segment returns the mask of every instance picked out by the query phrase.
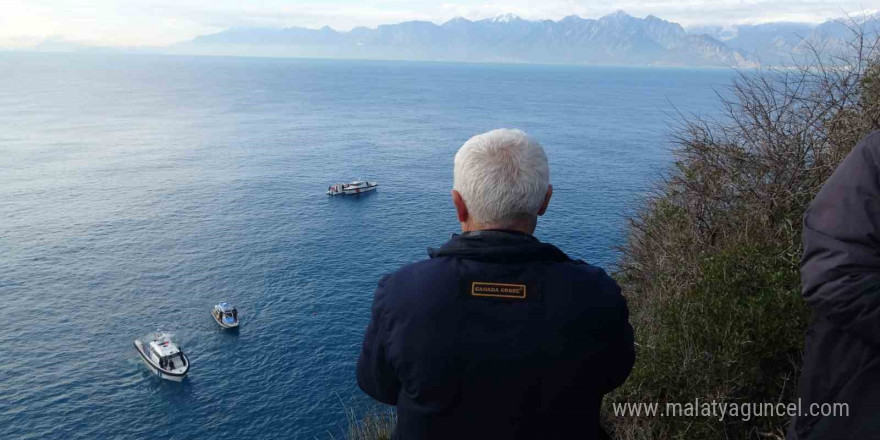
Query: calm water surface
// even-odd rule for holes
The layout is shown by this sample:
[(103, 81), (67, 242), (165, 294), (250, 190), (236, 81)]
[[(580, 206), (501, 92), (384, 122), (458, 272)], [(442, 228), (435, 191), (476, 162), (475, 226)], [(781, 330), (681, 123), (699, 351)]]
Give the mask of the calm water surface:
[[(575, 257), (606, 266), (616, 261), (614, 246), (622, 243), (626, 214), (671, 159), (666, 134), (675, 111), (709, 114), (715, 109), (715, 93), (732, 75), (727, 70), (700, 70), (105, 55), (5, 54), (0, 54), (0, 292), (5, 324), (0, 332), (0, 437), (13, 439), (82, 438), (328, 438), (342, 434), (345, 407), (367, 408), (371, 402), (357, 390), (354, 367), (375, 284), (381, 274), (425, 256), (425, 247), (440, 245), (457, 227), (449, 195), (454, 151), (471, 135), (500, 127), (521, 127), (543, 143), (550, 158), (554, 198), (536, 234)], [(193, 363), (190, 375), (181, 385), (157, 380), (141, 363), (130, 341), (158, 328), (175, 333)], [(364, 196), (328, 198), (326, 186), (357, 177), (379, 180), (379, 191)], [(221, 299), (238, 305), (243, 324), (237, 333), (220, 330), (208, 312)]]

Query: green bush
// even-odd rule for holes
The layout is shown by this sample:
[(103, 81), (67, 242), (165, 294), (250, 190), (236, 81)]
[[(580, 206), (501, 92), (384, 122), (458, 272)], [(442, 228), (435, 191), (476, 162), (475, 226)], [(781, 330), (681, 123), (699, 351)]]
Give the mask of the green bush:
[(800, 297), (801, 217), (822, 184), (860, 138), (880, 126), (880, 66), (874, 50), (877, 45), (856, 28), (851, 52), (832, 57), (833, 65), (817, 50), (809, 61), (788, 68), (741, 73), (721, 99), (724, 117), (713, 120), (685, 116), (675, 131), (676, 159), (674, 170), (662, 181), (632, 222), (617, 276), (629, 301), (637, 345), (637, 363), (627, 383), (606, 399), (605, 421), (619, 439), (708, 439), (783, 438), (788, 417), (719, 418), (715, 417), (616, 417), (609, 409), (613, 403), (659, 402), (661, 412), (667, 402), (786, 403), (794, 400), (808, 311)]

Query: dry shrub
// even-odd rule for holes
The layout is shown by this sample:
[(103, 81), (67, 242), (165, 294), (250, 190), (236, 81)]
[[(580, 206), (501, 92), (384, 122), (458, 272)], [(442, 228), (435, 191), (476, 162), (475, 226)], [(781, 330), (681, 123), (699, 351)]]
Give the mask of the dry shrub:
[(357, 413), (351, 408), (346, 409), (348, 426), (345, 438), (347, 440), (390, 440), (397, 420), (396, 412), (393, 408), (381, 407), (377, 406), (365, 413), (359, 418)]
[(801, 218), (809, 202), (852, 147), (871, 130), (880, 128), (880, 66), (875, 48), (879, 50), (875, 31), (853, 26), (853, 39), (847, 53), (828, 56), (815, 44), (809, 57), (787, 68), (740, 72), (727, 92), (719, 94), (724, 116), (713, 119), (685, 116), (675, 130), (676, 165), (646, 202), (640, 214), (633, 218), (617, 276), (629, 300), (637, 345), (637, 363), (628, 382), (606, 400), (605, 420), (620, 439), (710, 439), (783, 438), (788, 419), (783, 417), (732, 418), (690, 417), (614, 417), (611, 402), (659, 402), (661, 412), (666, 402), (793, 402), (808, 312), (799, 295), (799, 261), (801, 254)]

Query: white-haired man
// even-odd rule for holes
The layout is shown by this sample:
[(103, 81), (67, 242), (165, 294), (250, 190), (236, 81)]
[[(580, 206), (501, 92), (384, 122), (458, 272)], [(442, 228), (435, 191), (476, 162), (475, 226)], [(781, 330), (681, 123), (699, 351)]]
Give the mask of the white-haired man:
[(394, 439), (595, 439), (607, 437), (598, 422), (602, 396), (625, 382), (634, 362), (633, 336), (625, 300), (615, 282), (601, 269), (571, 258), (555, 247), (538, 241), (532, 235), (552, 196), (547, 158), (541, 145), (521, 131), (501, 129), (476, 136), (465, 143), (455, 156), (453, 200), (462, 232), (438, 249), (429, 249), (430, 259), (406, 266), (380, 279), (357, 367), (358, 384), (369, 395), (382, 402), (397, 406), (398, 420)]

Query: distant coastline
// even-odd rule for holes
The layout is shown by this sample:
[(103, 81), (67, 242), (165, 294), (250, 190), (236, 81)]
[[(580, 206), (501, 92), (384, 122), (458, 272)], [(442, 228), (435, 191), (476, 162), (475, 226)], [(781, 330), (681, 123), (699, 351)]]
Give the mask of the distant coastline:
[[(66, 51), (62, 50), (8, 50), (0, 49), (0, 55), (60, 55), (83, 56), (130, 56), (135, 57), (144, 56), (190, 58), (202, 58), (209, 59), (216, 58), (268, 60), (289, 60), (293, 61), (386, 63), (424, 64), (429, 65), (434, 64), (488, 66), (509, 66), (514, 67), (533, 66), (610, 69), (658, 69), (681, 70), (704, 70), (709, 71), (730, 70), (732, 66), (671, 65), (651, 64), (585, 64), (502, 61), (462, 61), (362, 58), (307, 57), (234, 54), (203, 54), (177, 53), (164, 50), (148, 50), (144, 49), (134, 50), (92, 47), (85, 47), (79, 50)], [(761, 68), (759, 66), (736, 68), (742, 70), (747, 70)]]

